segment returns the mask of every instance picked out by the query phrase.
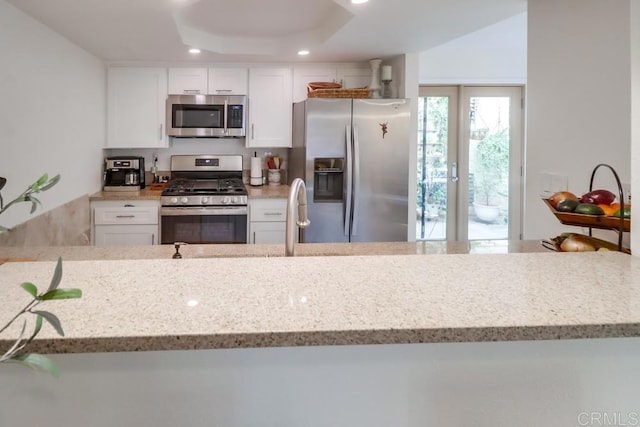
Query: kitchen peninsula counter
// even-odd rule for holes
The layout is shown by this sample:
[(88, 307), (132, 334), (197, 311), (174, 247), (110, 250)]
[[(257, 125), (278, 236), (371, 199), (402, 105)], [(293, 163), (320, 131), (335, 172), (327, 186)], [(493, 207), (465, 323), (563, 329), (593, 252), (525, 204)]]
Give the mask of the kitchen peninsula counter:
[[(486, 241), (447, 242), (441, 241), (345, 243), (314, 243), (296, 244), (296, 256), (342, 256), (365, 255), (419, 255), (442, 254), (548, 252), (538, 241), (508, 241), (488, 240)], [(61, 256), (65, 261), (82, 260), (124, 260), (147, 259), (171, 259), (175, 252), (174, 245), (159, 245), (108, 247), (91, 246), (37, 247), (0, 247), (0, 263), (10, 261), (54, 261)], [(180, 246), (180, 254), (186, 259), (193, 258), (244, 257), (277, 257), (285, 255), (285, 244), (188, 244)]]
[[(322, 257), (267, 257), (64, 261), (62, 287), (77, 287), (83, 290), (82, 299), (44, 303), (60, 317), (67, 336), (61, 338), (47, 327), (31, 345), (31, 351), (47, 353), (71, 353), (331, 345), (544, 340), (583, 338), (640, 337), (640, 260), (618, 252), (592, 253), (549, 253), (432, 255), (386, 255)], [(0, 297), (3, 302), (2, 322), (24, 306), (28, 296), (18, 285), (27, 279), (42, 288), (49, 283), (55, 264), (51, 262), (25, 262), (0, 265)], [(9, 335), (3, 337), (2, 344), (7, 346)]]

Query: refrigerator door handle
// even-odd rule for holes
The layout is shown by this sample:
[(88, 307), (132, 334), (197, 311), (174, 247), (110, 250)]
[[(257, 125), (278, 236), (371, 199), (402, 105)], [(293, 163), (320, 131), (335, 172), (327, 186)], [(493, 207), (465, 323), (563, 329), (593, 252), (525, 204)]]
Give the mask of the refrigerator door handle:
[(352, 130), (351, 126), (346, 126), (345, 132), (347, 137), (345, 138), (346, 144), (346, 154), (347, 184), (346, 183), (347, 188), (345, 204), (344, 221), (344, 235), (347, 236), (349, 235), (349, 227), (351, 215), (352, 189), (353, 172), (352, 171)]
[(359, 144), (358, 129), (354, 125), (353, 130), (353, 183), (353, 215), (351, 235), (355, 236), (357, 231), (358, 207), (358, 197), (359, 197), (358, 193), (360, 185), (360, 163)]

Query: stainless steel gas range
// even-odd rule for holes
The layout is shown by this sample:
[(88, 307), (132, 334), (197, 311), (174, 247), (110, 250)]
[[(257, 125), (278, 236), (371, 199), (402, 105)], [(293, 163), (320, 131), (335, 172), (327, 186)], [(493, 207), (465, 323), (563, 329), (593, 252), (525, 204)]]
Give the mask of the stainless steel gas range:
[(247, 243), (247, 190), (242, 181), (242, 155), (174, 155), (171, 159), (171, 179), (161, 195), (161, 244), (171, 244), (175, 242), (198, 243)]

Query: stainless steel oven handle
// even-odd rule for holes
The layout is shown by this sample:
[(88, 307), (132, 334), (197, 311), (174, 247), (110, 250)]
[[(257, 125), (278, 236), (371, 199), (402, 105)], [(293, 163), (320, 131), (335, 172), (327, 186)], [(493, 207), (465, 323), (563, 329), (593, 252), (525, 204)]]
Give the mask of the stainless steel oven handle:
[(235, 215), (247, 215), (248, 211), (247, 206), (241, 206), (237, 207), (219, 207), (211, 208), (181, 207), (171, 207), (161, 208), (161, 216), (212, 216)]

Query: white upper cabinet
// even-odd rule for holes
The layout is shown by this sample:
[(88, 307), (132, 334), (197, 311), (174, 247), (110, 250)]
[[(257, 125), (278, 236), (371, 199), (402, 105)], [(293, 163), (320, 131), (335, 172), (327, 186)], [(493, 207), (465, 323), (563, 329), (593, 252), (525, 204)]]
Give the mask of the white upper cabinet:
[(247, 76), (247, 68), (210, 68), (208, 71), (208, 93), (215, 95), (247, 95), (248, 91)]
[(310, 82), (336, 82), (337, 72), (335, 68), (295, 68), (293, 71), (293, 103), (307, 100), (307, 87)]
[(249, 126), (245, 144), (249, 147), (292, 147), (292, 68), (257, 68), (249, 70)]
[(336, 81), (342, 84), (342, 88), (346, 89), (367, 87), (371, 85), (372, 73), (371, 68), (338, 68), (337, 70)]
[(166, 115), (165, 115), (167, 92), (167, 68), (123, 68), (115, 67), (108, 69), (107, 96), (107, 148), (146, 148), (167, 147), (167, 141), (165, 127)]
[(207, 72), (207, 68), (169, 68), (168, 74), (169, 78), (168, 91), (169, 94), (207, 94), (207, 85), (208, 79)]
[(169, 94), (200, 94), (223, 95), (247, 95), (247, 68), (169, 68)]

